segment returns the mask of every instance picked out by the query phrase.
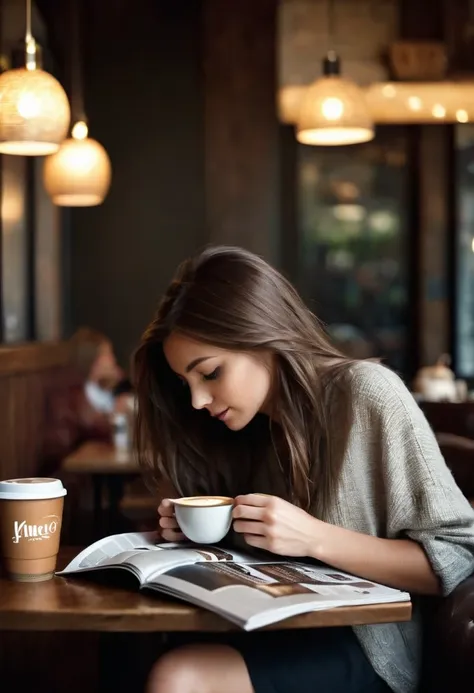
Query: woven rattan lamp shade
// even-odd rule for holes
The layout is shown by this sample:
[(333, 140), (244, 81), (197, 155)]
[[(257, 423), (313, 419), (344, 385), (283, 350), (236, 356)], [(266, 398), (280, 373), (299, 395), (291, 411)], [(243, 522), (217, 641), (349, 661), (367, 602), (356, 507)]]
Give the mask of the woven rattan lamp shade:
[(94, 206), (102, 203), (109, 189), (111, 181), (111, 166), (109, 158), (103, 146), (92, 138), (79, 139), (72, 137), (63, 142), (58, 152), (46, 158), (44, 166), (44, 185), (54, 204), (61, 206), (79, 207), (84, 206)]
[(28, 156), (46, 155), (57, 151), (61, 143), (67, 135), (70, 122), (70, 106), (65, 92), (59, 82), (50, 74), (40, 69), (17, 68), (9, 70), (0, 75), (0, 153)]
[(374, 137), (373, 122), (366, 101), (365, 93), (354, 83), (337, 75), (331, 75), (322, 77), (309, 86), (305, 91), (301, 102), (297, 121), (296, 136), (298, 141), (304, 144), (332, 146), (366, 142)]

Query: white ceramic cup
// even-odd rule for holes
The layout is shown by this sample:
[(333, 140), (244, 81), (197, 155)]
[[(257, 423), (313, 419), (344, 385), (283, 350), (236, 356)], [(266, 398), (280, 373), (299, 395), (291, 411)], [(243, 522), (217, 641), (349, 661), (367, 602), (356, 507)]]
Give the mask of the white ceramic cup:
[(219, 496), (194, 496), (175, 499), (169, 499), (174, 503), (176, 520), (183, 534), (190, 540), (196, 543), (205, 544), (217, 543), (225, 537), (231, 527), (234, 498)]

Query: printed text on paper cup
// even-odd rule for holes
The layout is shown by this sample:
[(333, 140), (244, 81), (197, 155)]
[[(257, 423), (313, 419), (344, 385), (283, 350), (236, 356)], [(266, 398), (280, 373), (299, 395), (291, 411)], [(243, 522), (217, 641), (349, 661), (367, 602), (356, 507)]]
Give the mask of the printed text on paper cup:
[(26, 520), (13, 522), (14, 535), (12, 538), (13, 543), (18, 544), (23, 539), (30, 541), (40, 541), (50, 539), (52, 535), (56, 533), (60, 524), (60, 520), (58, 516), (54, 515), (46, 516), (40, 524), (27, 524)]

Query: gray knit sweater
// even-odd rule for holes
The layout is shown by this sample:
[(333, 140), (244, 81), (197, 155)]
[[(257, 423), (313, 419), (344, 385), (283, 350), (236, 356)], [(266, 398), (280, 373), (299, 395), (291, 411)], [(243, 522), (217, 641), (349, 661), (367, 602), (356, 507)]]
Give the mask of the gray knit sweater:
[[(351, 369), (349, 377), (352, 398), (353, 420), (337, 495), (328, 515), (322, 519), (335, 525), (385, 538), (410, 538), (421, 544), (441, 582), (444, 595), (448, 594), (465, 578), (474, 572), (474, 511), (457, 486), (442, 456), (433, 432), (411, 394), (397, 375), (384, 366), (371, 362), (359, 362)], [(412, 594), (413, 618), (408, 622), (353, 627), (362, 647), (377, 673), (384, 679), (395, 693), (416, 693), (420, 681), (422, 633), (421, 615), (416, 597)], [(259, 491), (285, 497), (286, 491), (279, 468), (257, 471), (254, 487)]]
[[(339, 526), (386, 538), (408, 537), (422, 545), (442, 585), (443, 593), (448, 594), (465, 578), (474, 572), (474, 511), (457, 486), (443, 459), (434, 435), (421, 410), (398, 376), (383, 366), (369, 362), (360, 362), (352, 370), (351, 375), (354, 421), (350, 434), (338, 494), (326, 520)], [(411, 693), (416, 691), (419, 683), (421, 662), (421, 618), (414, 599), (413, 619), (409, 622), (355, 627), (354, 631), (375, 670), (396, 693)]]

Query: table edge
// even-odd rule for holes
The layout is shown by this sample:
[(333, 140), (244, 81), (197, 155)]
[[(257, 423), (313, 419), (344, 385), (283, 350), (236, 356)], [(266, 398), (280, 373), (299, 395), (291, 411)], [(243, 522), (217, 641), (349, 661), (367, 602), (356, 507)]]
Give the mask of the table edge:
[[(192, 606), (183, 609), (182, 613), (142, 614), (131, 615), (118, 612), (102, 613), (80, 613), (72, 611), (48, 612), (23, 612), (3, 610), (0, 614), (0, 631), (87, 631), (110, 632), (196, 632), (200, 631), (217, 632), (237, 630), (243, 629), (224, 618), (207, 610)], [(396, 603), (337, 607), (325, 610), (309, 612), (283, 620), (259, 630), (283, 630), (299, 628), (310, 628), (364, 625), (410, 621), (412, 613), (412, 602), (397, 602)]]

